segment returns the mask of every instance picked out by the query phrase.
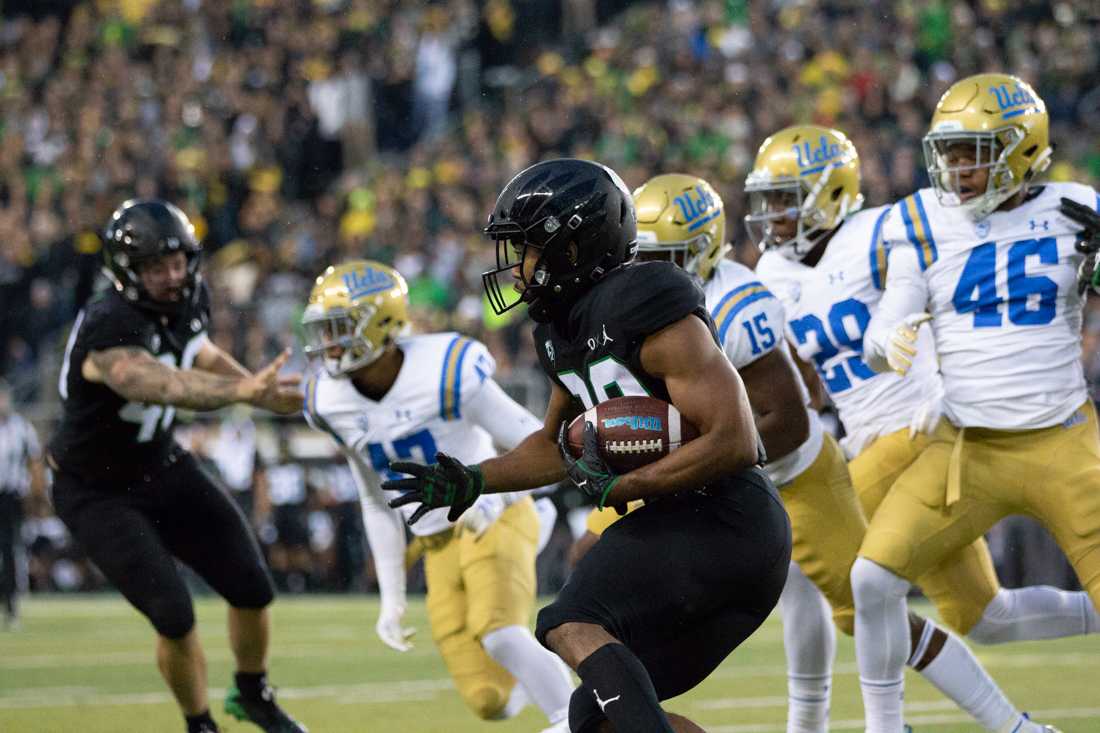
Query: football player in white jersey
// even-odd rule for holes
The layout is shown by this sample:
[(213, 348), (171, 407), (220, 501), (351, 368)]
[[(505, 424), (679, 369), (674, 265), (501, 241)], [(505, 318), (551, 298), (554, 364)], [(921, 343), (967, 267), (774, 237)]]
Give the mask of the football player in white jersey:
[(406, 459), (435, 463), (437, 450), (473, 463), (495, 455), (494, 443), (511, 449), (542, 423), (512, 399), (492, 379), (496, 363), (482, 343), (454, 333), (405, 336), (407, 284), (398, 271), (373, 261), (355, 261), (328, 268), (316, 281), (303, 316), (308, 355), (324, 357), (324, 367), (306, 384), (305, 415), (312, 426), (332, 436), (346, 457), (359, 486), (364, 523), (379, 581), (382, 609), (375, 629), (382, 640), (397, 651), (407, 651), (410, 631), (401, 625), (405, 606), (405, 519), (424, 550), (428, 612), (433, 638), (465, 703), (482, 720), (513, 717), (530, 700), (545, 712), (553, 731), (566, 731), (572, 680), (561, 661), (537, 642), (528, 628), (536, 591), (534, 564), (539, 542), (539, 521), (531, 498), (521, 493), (483, 496), (455, 522), (448, 520), (447, 511), (389, 507), (379, 484), (397, 475), (388, 469), (391, 461)]
[(1099, 202), (1092, 188), (1074, 183), (1034, 185), (1034, 178), (1049, 165), (1048, 119), (1043, 102), (1028, 84), (1007, 74), (983, 74), (957, 81), (940, 99), (923, 145), (932, 185), (894, 204), (881, 225), (890, 267), (888, 284), (864, 338), (866, 363), (874, 369), (909, 373), (914, 357), (926, 349), (915, 338), (921, 322), (930, 321), (944, 387), (944, 416), (924, 451), (892, 487), (872, 519), (851, 576), (858, 607), (857, 650), (869, 733), (900, 731), (904, 652), (885, 641), (905, 634), (905, 595), (910, 584), (974, 541), (1003, 516), (1019, 513), (1035, 517), (1053, 533), (1095, 604), (1100, 600), (1100, 442), (1082, 371), (1080, 337), (1082, 298), (1075, 274), (1085, 256), (1074, 247), (1082, 225), (1059, 210), (1065, 198), (1093, 209)]
[[(746, 187), (751, 198), (747, 229), (763, 251), (756, 272), (786, 306), (788, 335), (803, 360), (813, 363), (848, 432), (844, 442), (852, 481), (866, 517), (872, 517), (892, 484), (926, 446), (939, 417), (940, 382), (931, 354), (916, 365), (911, 380), (874, 372), (862, 361), (862, 338), (885, 284), (886, 262), (880, 232), (888, 207), (861, 210), (859, 162), (855, 148), (841, 132), (809, 124), (784, 128), (768, 138), (761, 147)], [(1088, 632), (1088, 596), (1048, 588), (1000, 590), (985, 543), (980, 538), (919, 579), (949, 626), (986, 643), (1053, 637)], [(963, 644), (927, 621), (910, 614), (908, 630), (911, 641), (908, 662), (991, 730), (1000, 726), (1001, 716), (1021, 719)], [(827, 687), (816, 693), (816, 713), (805, 718), (821, 722), (827, 714)], [(827, 682), (830, 661), (818, 674)], [(796, 730), (824, 730), (810, 725)]]

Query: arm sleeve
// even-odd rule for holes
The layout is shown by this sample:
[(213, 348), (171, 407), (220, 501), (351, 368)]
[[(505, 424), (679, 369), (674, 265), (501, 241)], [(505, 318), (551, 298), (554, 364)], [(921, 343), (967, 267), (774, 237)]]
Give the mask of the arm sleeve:
[(864, 340), (864, 358), (872, 369), (880, 372), (889, 370), (885, 357), (888, 340), (897, 324), (911, 314), (925, 311), (928, 303), (928, 289), (915, 248), (904, 241), (892, 241), (887, 237), (889, 251), (887, 284), (877, 310), (868, 326)]
[[(505, 451), (512, 450), (531, 434), (542, 427), (543, 423), (524, 407), (514, 400), (492, 379), (487, 379), (478, 392), (480, 398), (467, 406), (465, 414), (470, 420), (487, 431), (493, 439), (494, 444)], [(508, 505), (527, 495), (543, 492), (547, 487), (539, 487), (530, 490), (500, 494)]]
[(406, 597), (406, 575), (404, 563), (406, 544), (404, 521), (399, 511), (388, 506), (376, 475), (364, 469), (354, 457), (348, 455), (348, 462), (359, 489), (361, 510), (367, 541), (375, 567), (382, 605), (404, 605)]
[(478, 399), (464, 407), (466, 416), (473, 422), (487, 431), (493, 439), (494, 444), (506, 450), (510, 450), (516, 447), (529, 435), (542, 427), (542, 422), (525, 408), (514, 400), (492, 379), (487, 379), (478, 391)]

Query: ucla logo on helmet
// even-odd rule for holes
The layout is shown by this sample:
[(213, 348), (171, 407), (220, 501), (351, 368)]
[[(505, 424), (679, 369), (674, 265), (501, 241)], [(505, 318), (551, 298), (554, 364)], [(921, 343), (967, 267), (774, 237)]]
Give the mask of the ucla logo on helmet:
[(841, 157), (842, 151), (840, 144), (829, 142), (825, 135), (821, 135), (818, 145), (814, 146), (809, 142), (794, 145), (793, 149), (796, 156), (800, 175), (806, 175), (818, 172), (824, 169), (827, 164)]
[(1000, 110), (1005, 113), (1005, 118), (1025, 113), (1030, 110), (1017, 108), (1032, 106), (1037, 108), (1038, 102), (1029, 92), (1018, 84), (1014, 85), (1014, 90), (1010, 90), (1007, 84), (1001, 84), (990, 87), (990, 91), (994, 96)]
[(686, 191), (673, 199), (679, 208), (683, 217), (686, 222), (692, 222), (708, 213), (716, 204), (714, 197), (701, 186), (695, 186), (696, 196), (693, 196), (691, 191)]
[(391, 288), (394, 284), (392, 279), (385, 273), (370, 267), (347, 273), (343, 275), (343, 281), (349, 292), (350, 297), (355, 298), (383, 291)]

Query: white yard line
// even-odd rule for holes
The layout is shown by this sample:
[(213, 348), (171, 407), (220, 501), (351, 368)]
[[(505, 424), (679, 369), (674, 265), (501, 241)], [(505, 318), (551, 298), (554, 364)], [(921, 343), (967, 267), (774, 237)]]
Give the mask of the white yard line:
[[(279, 699), (303, 699), (333, 697), (340, 703), (376, 704), (431, 699), (441, 691), (451, 689), (453, 684), (449, 678), (303, 687), (278, 687)], [(25, 688), (0, 696), (0, 709), (26, 708), (91, 707), (146, 705), (173, 702), (168, 692), (105, 694), (93, 688), (56, 687), (35, 688)], [(211, 699), (224, 699), (226, 690), (211, 688), (209, 694)]]
[[(1100, 718), (1100, 708), (1061, 708), (1057, 709), (1036, 709), (1031, 711), (1032, 718), (1043, 721), (1055, 719), (1083, 719)], [(972, 718), (962, 713), (931, 715), (906, 715), (906, 722), (921, 730), (926, 728), (972, 722)], [(787, 730), (785, 724), (755, 724), (707, 726), (708, 733), (783, 733)], [(864, 719), (830, 720), (830, 731), (857, 731), (864, 730)], [(906, 711), (913, 707), (907, 703)]]

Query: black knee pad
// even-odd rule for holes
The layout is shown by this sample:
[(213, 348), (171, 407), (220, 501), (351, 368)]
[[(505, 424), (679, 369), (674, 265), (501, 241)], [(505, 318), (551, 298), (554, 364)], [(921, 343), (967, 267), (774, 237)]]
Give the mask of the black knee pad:
[(606, 718), (600, 709), (592, 693), (582, 684), (575, 689), (571, 696), (570, 701), (568, 715), (570, 729), (571, 733), (598, 733), (600, 725)]
[(188, 598), (185, 602), (175, 599), (164, 598), (152, 600), (142, 609), (156, 630), (158, 634), (170, 639), (177, 640), (187, 635), (195, 627), (195, 618), (193, 608)]
[(274, 585), (268, 572), (262, 572), (248, 577), (247, 582), (243, 582), (230, 594), (226, 594), (226, 601), (235, 608), (250, 609), (263, 609), (272, 603), (275, 597)]

